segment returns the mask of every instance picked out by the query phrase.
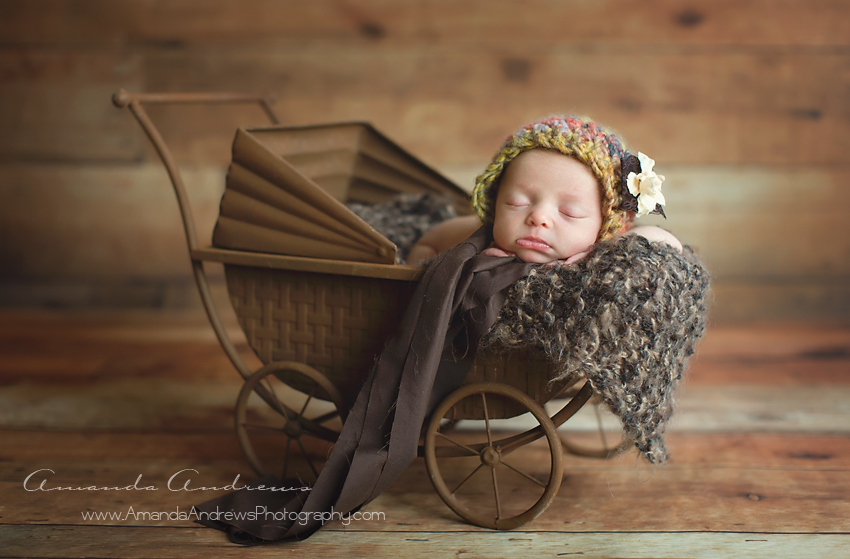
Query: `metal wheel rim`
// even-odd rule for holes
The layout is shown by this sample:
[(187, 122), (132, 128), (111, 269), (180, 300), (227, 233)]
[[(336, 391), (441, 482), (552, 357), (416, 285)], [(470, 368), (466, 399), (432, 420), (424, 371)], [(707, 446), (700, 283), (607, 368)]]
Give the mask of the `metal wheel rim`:
[[(441, 499), (457, 514), (466, 521), (482, 527), (503, 530), (511, 529), (524, 525), (539, 516), (551, 503), (557, 493), (561, 483), (563, 470), (561, 443), (554, 425), (542, 407), (526, 394), (508, 385), (495, 383), (481, 383), (463, 386), (444, 399), (434, 412), (428, 426), (425, 443), (425, 460), (430, 479)], [(497, 517), (493, 518), (477, 513), (460, 502), (448, 487), (440, 472), (436, 454), (436, 440), (440, 422), (451, 407), (462, 399), (481, 393), (495, 394), (513, 399), (523, 404), (541, 425), (545, 433), (545, 437), (549, 445), (551, 464), (548, 482), (540, 498), (527, 510), (511, 517), (501, 518), (499, 511), (498, 485), (493, 474), (493, 482), (497, 505)]]
[[(338, 413), (343, 409), (341, 395), (334, 385), (321, 373), (313, 368), (298, 362), (273, 362), (259, 369), (246, 379), (238, 396), (235, 409), (235, 425), (237, 437), (240, 447), (247, 461), (257, 475), (261, 476), (273, 474), (256, 452), (248, 431), (246, 419), (249, 398), (267, 377), (282, 372), (294, 372), (304, 376), (321, 388), (330, 398)], [(338, 432), (330, 429), (311, 425), (309, 421), (302, 422), (306, 427), (304, 432), (310, 436), (330, 442), (335, 442)], [(285, 411), (280, 410), (277, 405), (271, 403), (261, 395), (267, 406), (286, 420), (288, 412), (297, 413), (280, 402)], [(284, 474), (287, 466), (288, 450), (284, 458)], [(311, 462), (310, 464), (316, 474), (315, 467)], [(283, 436), (289, 436), (281, 431)]]
[(606, 431), (603, 426), (599, 411), (602, 403), (597, 396), (589, 402), (593, 407), (597, 422), (597, 432), (600, 437), (600, 447), (596, 447), (592, 444), (581, 444), (570, 441), (569, 434), (562, 432), (559, 433), (562, 446), (567, 453), (578, 456), (590, 458), (605, 459), (611, 458), (622, 454), (625, 450), (623, 445), (624, 439), (624, 435), (621, 428), (618, 433), (609, 432), (613, 436), (610, 440), (605, 436)]

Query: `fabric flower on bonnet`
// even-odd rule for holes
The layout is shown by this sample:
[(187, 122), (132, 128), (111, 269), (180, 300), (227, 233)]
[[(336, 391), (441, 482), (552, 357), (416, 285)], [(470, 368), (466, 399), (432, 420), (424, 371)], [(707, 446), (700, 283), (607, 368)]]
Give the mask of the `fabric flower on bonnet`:
[(629, 192), (637, 198), (637, 206), (636, 217), (641, 217), (653, 213), (663, 213), (660, 207), (666, 204), (661, 189), (662, 182), (666, 179), (663, 175), (656, 174), (653, 170), (655, 161), (639, 151), (638, 156), (641, 169), (641, 173), (629, 172), (626, 180)]

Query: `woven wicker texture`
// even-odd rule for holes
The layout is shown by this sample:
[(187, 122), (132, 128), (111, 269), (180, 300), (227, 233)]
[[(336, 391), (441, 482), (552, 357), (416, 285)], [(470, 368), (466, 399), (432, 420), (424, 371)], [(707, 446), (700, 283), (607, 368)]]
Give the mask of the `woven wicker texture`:
[[(328, 377), (346, 399), (354, 399), (390, 335), (400, 322), (415, 285), (407, 281), (391, 280), (225, 265), (226, 279), (231, 302), (250, 345), (262, 362), (296, 361), (313, 367)], [(541, 403), (548, 401), (560, 387), (549, 385), (550, 365), (539, 355), (526, 351), (479, 355), (465, 382), (503, 382), (515, 387)], [(489, 407), (490, 417), (510, 417), (525, 411), (510, 403), (505, 407), (494, 401)], [(482, 418), (480, 402), (464, 401), (463, 409), (457, 409), (457, 418)]]
[[(464, 384), (491, 382), (507, 384), (525, 393), (540, 404), (547, 402), (561, 390), (565, 382), (550, 383), (549, 379), (554, 377), (554, 368), (539, 351), (517, 349), (509, 352), (479, 351), (472, 369), (466, 378)], [(527, 412), (527, 408), (508, 398), (499, 399), (494, 396), (487, 401), (487, 410), (489, 418), (508, 418)], [(483, 401), (475, 398), (468, 398), (453, 407), (454, 419), (483, 419), (484, 415)]]
[(399, 322), (413, 289), (410, 282), (235, 266), (225, 266), (226, 278), (231, 302), (250, 345), (263, 362), (296, 361), (313, 367), (328, 377), (344, 395), (359, 391), (385, 341)]

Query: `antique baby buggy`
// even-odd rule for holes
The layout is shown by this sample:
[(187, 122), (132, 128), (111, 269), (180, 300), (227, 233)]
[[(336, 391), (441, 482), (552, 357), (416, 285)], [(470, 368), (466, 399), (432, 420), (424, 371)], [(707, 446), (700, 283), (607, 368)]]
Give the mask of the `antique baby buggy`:
[[(170, 176), (182, 215), (194, 273), (204, 306), (221, 345), (245, 382), (236, 403), (236, 432), (245, 457), (257, 474), (291, 475), (297, 461), (316, 477), (324, 447), (314, 441), (332, 443), (377, 354), (399, 321), (421, 270), (396, 263), (396, 246), (350, 211), (343, 202), (381, 203), (398, 194), (435, 193), (454, 201), (460, 212), (468, 205), (463, 191), (364, 123), (238, 129), (233, 147), (233, 158), (211, 248), (199, 246), (183, 181), (166, 145), (141, 103), (259, 103), (274, 124), (278, 124), (267, 98), (219, 94), (131, 94), (121, 90), (112, 99), (117, 106), (129, 108), (154, 144)], [(562, 481), (562, 451), (607, 458), (619, 449), (615, 443), (591, 451), (568, 444), (556, 430), (594, 396), (590, 383), (550, 382), (552, 364), (531, 348), (502, 353), (480, 352), (462, 387), (441, 401), (424, 428), (419, 454), (424, 456), (431, 481), (444, 502), (465, 520), (486, 528), (511, 529), (533, 520), (552, 503)], [(249, 344), (265, 365), (251, 372), (229, 338), (214, 306), (203, 262), (223, 262), (230, 299)], [(545, 445), (547, 459), (519, 465), (507, 459), (512, 451), (540, 439)], [(518, 434), (503, 436), (501, 420), (527, 414), (533, 423)], [(528, 483), (528, 490), (499, 493), (499, 481), (506, 475)], [(557, 397), (570, 399), (551, 418), (542, 405)], [(472, 462), (465, 474), (443, 464), (447, 458)], [(481, 429), (458, 429), (460, 420), (473, 420)], [(296, 448), (305, 459), (294, 458)]]

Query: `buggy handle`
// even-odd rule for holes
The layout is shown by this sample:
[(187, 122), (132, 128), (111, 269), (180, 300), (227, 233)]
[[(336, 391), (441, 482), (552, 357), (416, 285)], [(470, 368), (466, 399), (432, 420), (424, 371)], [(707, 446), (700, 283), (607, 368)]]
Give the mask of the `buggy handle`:
[(251, 371), (239, 354), (226, 332), (215, 308), (204, 269), (202, 260), (195, 256), (199, 248), (193, 217), (187, 193), (181, 175), (169, 149), (158, 130), (145, 111), (142, 104), (205, 104), (258, 103), (273, 124), (279, 124), (279, 120), (272, 107), (274, 99), (270, 97), (228, 93), (132, 93), (120, 88), (112, 97), (112, 102), (116, 107), (129, 109), (144, 130), (157, 152), (165, 167), (174, 188), (184, 225), (184, 230), (189, 250), (194, 276), (207, 314), (213, 328), (224, 350), (239, 373), (245, 378), (251, 375)]
[(129, 109), (141, 126), (154, 146), (165, 167), (174, 188), (184, 225), (184, 229), (190, 254), (199, 248), (194, 221), (186, 189), (178, 168), (168, 147), (158, 130), (143, 108), (142, 104), (209, 104), (258, 103), (273, 124), (279, 124), (279, 120), (272, 107), (273, 98), (266, 96), (260, 96), (230, 93), (132, 93), (120, 88), (111, 98), (116, 107)]
[(272, 107), (276, 98), (272, 96), (260, 96), (245, 94), (225, 93), (132, 93), (120, 88), (112, 97), (113, 103), (120, 108), (128, 107), (133, 101), (149, 104), (167, 104), (242, 103), (258, 103), (267, 115), (272, 124), (278, 124), (279, 120)]

